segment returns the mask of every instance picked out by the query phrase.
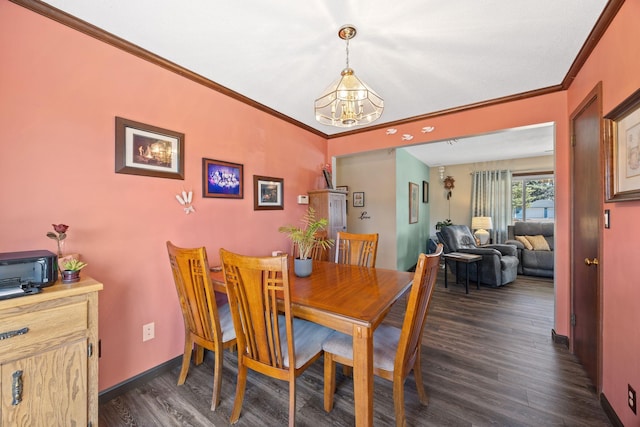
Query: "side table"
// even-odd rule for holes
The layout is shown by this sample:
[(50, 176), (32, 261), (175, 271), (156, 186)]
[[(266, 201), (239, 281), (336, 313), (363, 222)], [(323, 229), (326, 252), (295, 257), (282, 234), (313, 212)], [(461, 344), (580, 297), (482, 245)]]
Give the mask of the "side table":
[[(466, 276), (465, 289), (467, 295), (469, 292), (469, 268), (471, 263), (477, 263), (482, 260), (482, 256), (480, 255), (456, 252), (451, 252), (453, 253), (443, 254), (443, 258), (445, 258), (445, 288), (449, 287), (448, 286), (447, 275), (447, 271), (446, 260), (450, 260), (456, 262), (456, 272), (457, 270), (457, 263), (461, 262), (465, 264)], [(479, 263), (477, 266), (477, 289), (480, 289), (481, 273), (481, 269)]]

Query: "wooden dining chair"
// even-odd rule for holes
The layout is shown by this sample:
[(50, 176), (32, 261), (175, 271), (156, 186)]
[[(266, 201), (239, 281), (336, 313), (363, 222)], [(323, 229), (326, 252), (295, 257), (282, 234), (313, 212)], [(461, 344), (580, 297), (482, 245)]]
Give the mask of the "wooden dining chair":
[(359, 234), (344, 232), (337, 232), (335, 258), (336, 263), (356, 265), (360, 266), (375, 267), (378, 243), (378, 234)]
[[(421, 342), (431, 297), (435, 288), (435, 284), (442, 252), (442, 244), (439, 244), (433, 254), (420, 254), (410, 292), (403, 324), (401, 329), (383, 323), (375, 330), (373, 339), (374, 351), (374, 374), (393, 382), (393, 396), (396, 422), (396, 426), (405, 426), (404, 395), (404, 383), (409, 373), (413, 370), (419, 399), (423, 405), (428, 405), (428, 397), (424, 388), (421, 369)], [(335, 388), (335, 362), (353, 367), (353, 359), (352, 337), (338, 332), (334, 332), (323, 344), (324, 356), (324, 407), (327, 412), (332, 411)]]
[(291, 311), (290, 288), (288, 258), (286, 254), (273, 257), (252, 257), (237, 254), (221, 249), (220, 254), (238, 345), (238, 376), (235, 400), (230, 420), (232, 424), (238, 421), (242, 406), (246, 384), (248, 369), (289, 383), (289, 426), (295, 426), (296, 398), (295, 379), (305, 371), (322, 353), (322, 342), (332, 333), (330, 329), (301, 319), (293, 318)]
[(215, 410), (220, 401), (220, 395), (223, 361), (223, 349), (233, 347), (236, 343), (236, 335), (230, 311), (228, 304), (217, 306), (212, 283), (209, 273), (209, 265), (205, 248), (180, 248), (167, 241), (166, 243), (175, 285), (183, 315), (185, 331), (185, 340), (182, 366), (177, 385), (183, 385), (186, 379), (194, 345), (196, 349), (194, 362), (197, 366), (202, 363), (204, 356), (204, 348), (213, 351), (215, 355), (214, 377), (211, 410)]

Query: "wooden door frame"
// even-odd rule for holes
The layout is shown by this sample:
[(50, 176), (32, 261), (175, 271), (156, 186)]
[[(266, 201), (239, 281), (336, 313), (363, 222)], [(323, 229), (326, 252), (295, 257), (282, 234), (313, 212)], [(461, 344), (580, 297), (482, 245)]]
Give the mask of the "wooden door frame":
[[(600, 210), (604, 210), (604, 153), (605, 131), (602, 103), (602, 81), (599, 81), (578, 106), (574, 109), (569, 118), (570, 136), (570, 225), (570, 307), (570, 319), (575, 312), (574, 301), (575, 279), (574, 262), (574, 225), (576, 213), (574, 205), (576, 186), (574, 180), (575, 165), (574, 164), (575, 158), (574, 154), (575, 138), (574, 120), (592, 101), (597, 102), (599, 121), (599, 151), (600, 155), (599, 164), (598, 189)], [(598, 338), (597, 349), (597, 375), (595, 387), (598, 395), (600, 395), (602, 388), (603, 326), (602, 292), (603, 274), (602, 256), (603, 250), (602, 234), (604, 220), (603, 215), (599, 215), (598, 224), (598, 240), (597, 257), (600, 263), (598, 266), (596, 299), (597, 303), (597, 334)], [(570, 351), (574, 354), (574, 325), (570, 321)]]

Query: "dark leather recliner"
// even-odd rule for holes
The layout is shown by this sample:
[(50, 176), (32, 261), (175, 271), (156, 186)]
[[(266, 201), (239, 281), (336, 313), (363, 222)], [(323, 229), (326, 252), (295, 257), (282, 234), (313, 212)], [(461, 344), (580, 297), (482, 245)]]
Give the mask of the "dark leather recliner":
[(437, 234), (438, 239), (444, 244), (444, 253), (458, 252), (482, 255), (483, 259), (480, 263), (472, 263), (467, 265), (463, 263), (448, 262), (456, 277), (466, 277), (466, 267), (470, 267), (469, 274), (470, 280), (477, 281), (477, 266), (480, 265), (481, 271), (481, 283), (494, 287), (502, 286), (512, 282), (517, 278), (519, 260), (517, 256), (517, 250), (514, 245), (502, 244), (495, 244), (478, 247), (474, 236), (466, 225), (453, 225), (449, 226), (443, 226)]

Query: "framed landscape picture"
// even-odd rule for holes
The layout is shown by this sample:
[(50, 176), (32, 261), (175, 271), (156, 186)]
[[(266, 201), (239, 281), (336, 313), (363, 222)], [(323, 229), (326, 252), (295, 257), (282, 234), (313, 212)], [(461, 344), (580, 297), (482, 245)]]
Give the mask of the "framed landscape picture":
[(115, 172), (119, 173), (173, 179), (184, 179), (184, 134), (119, 117), (116, 117), (115, 142)]
[(203, 197), (212, 198), (226, 198), (243, 199), (243, 165), (229, 162), (205, 158), (203, 158), (202, 168), (203, 190)]
[(283, 194), (283, 178), (278, 178), (254, 175), (254, 210), (280, 210), (284, 209)]

